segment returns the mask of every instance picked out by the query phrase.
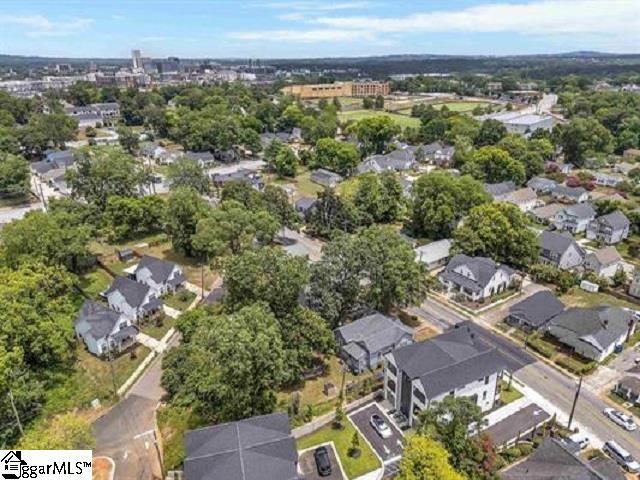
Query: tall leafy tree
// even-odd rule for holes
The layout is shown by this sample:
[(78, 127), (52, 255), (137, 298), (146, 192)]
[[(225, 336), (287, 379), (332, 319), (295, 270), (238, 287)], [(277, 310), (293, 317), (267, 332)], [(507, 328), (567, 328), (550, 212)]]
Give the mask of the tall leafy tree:
[(0, 151), (0, 196), (14, 197), (27, 195), (29, 191), (29, 186), (30, 174), (28, 164), (23, 157)]
[(333, 189), (328, 188), (318, 194), (318, 199), (312, 210), (307, 217), (307, 225), (309, 229), (314, 235), (325, 238), (329, 238), (338, 231), (353, 232), (358, 225), (358, 220), (357, 211), (351, 203), (337, 195)]
[(352, 172), (356, 167), (360, 160), (360, 155), (356, 146), (350, 143), (341, 142), (332, 138), (321, 138), (316, 144), (313, 157), (313, 167), (328, 169), (342, 175), (346, 175)]
[(404, 201), (402, 186), (396, 176), (393, 172), (385, 172), (379, 175), (374, 173), (365, 174), (359, 177), (357, 187), (353, 201), (355, 206), (359, 212), (360, 223), (364, 225), (369, 225), (373, 223), (388, 223), (398, 220), (401, 213)]
[(464, 477), (459, 473), (455, 471), (449, 461), (449, 455), (447, 451), (443, 446), (433, 439), (418, 435), (413, 435), (404, 450), (400, 464), (400, 471), (398, 476), (398, 480), (424, 480), (428, 479), (451, 480), (464, 480)]
[(195, 233), (199, 221), (207, 214), (209, 207), (196, 190), (189, 187), (180, 187), (172, 192), (167, 202), (166, 223), (166, 228), (172, 242), (172, 246), (174, 250), (187, 255), (192, 255), (194, 252), (192, 242), (192, 238)]
[(132, 128), (125, 126), (119, 126), (117, 129), (118, 139), (120, 146), (128, 153), (132, 155), (137, 155), (139, 148), (139, 135)]
[(613, 150), (613, 138), (611, 134), (603, 125), (593, 118), (584, 118), (579, 117), (571, 119), (568, 125), (563, 125), (558, 128), (559, 134), (559, 142), (562, 148), (567, 162), (570, 162), (578, 166), (582, 166), (589, 155), (597, 153), (611, 153)]
[(505, 181), (512, 181), (518, 185), (525, 181), (526, 175), (524, 164), (512, 158), (507, 151), (497, 147), (490, 146), (488, 147), (483, 147), (474, 152), (470, 159), (463, 167), (463, 172), (469, 174), (475, 178), (486, 183), (497, 183)]
[(503, 137), (507, 135), (507, 131), (504, 125), (496, 119), (488, 119), (483, 122), (474, 140), (475, 145), (479, 147), (494, 145), (498, 143)]
[(385, 153), (389, 144), (395, 135), (400, 134), (400, 127), (391, 117), (380, 115), (362, 119), (349, 127), (348, 131), (355, 133), (360, 143), (362, 154), (366, 156), (374, 153), (379, 154)]
[(151, 195), (139, 198), (133, 197), (123, 197), (113, 196), (108, 199), (103, 218), (104, 225), (103, 230), (109, 239), (114, 242), (121, 242), (125, 240), (159, 232), (164, 228), (166, 202), (160, 197)]
[(186, 157), (182, 157), (169, 165), (167, 172), (167, 179), (171, 189), (182, 187), (190, 187), (202, 194), (208, 194), (211, 188), (211, 183), (207, 175), (197, 160)]

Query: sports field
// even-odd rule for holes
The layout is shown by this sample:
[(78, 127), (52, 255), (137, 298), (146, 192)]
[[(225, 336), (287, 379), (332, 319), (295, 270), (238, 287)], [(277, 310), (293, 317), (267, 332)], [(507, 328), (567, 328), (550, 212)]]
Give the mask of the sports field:
[(365, 118), (379, 116), (386, 116), (391, 118), (397, 122), (402, 127), (418, 127), (420, 122), (418, 118), (414, 118), (404, 115), (382, 111), (366, 110), (355, 110), (353, 111), (349, 111), (339, 112), (339, 119), (342, 121), (347, 121), (352, 120), (357, 121)]

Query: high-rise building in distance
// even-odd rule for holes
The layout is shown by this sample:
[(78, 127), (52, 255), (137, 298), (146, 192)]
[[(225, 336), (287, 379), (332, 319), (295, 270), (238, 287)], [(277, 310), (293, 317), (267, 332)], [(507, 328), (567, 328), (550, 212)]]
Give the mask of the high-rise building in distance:
[(143, 64), (141, 53), (141, 51), (137, 49), (133, 50), (132, 51), (132, 67), (134, 71), (138, 70), (142, 70), (144, 69)]

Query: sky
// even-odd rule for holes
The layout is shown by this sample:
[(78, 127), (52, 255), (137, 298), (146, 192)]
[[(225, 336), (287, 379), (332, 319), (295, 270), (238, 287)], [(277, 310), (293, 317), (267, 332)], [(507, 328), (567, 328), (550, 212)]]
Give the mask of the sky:
[(303, 58), (409, 54), (498, 55), (552, 53), (589, 50), (620, 53), (640, 53), (640, 0), (282, 0), (0, 0), (0, 54), (82, 57), (129, 57), (132, 49), (141, 49), (144, 56), (159, 57), (176, 56), (186, 58)]

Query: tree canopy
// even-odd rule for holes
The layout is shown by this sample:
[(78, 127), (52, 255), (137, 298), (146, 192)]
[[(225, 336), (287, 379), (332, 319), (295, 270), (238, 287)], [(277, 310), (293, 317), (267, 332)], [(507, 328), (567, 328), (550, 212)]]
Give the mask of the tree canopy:
[(404, 450), (400, 464), (400, 468), (398, 480), (424, 480), (428, 479), (449, 480), (464, 480), (464, 478), (460, 473), (456, 472), (449, 462), (449, 455), (443, 446), (433, 439), (418, 435), (413, 435)]

